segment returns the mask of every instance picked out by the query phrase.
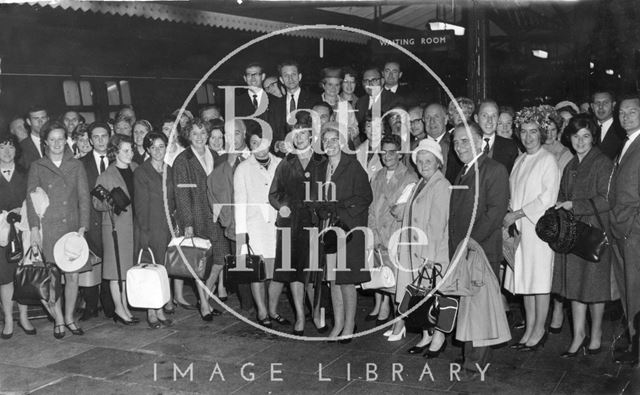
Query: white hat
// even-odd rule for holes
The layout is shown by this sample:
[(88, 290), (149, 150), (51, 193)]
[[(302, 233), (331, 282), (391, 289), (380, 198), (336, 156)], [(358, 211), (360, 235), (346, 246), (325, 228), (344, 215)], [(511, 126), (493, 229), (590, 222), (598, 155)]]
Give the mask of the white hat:
[(89, 256), (89, 248), (85, 239), (76, 232), (69, 232), (61, 237), (55, 244), (53, 253), (56, 265), (64, 272), (74, 272), (80, 269), (87, 263)]
[[(434, 140), (430, 138), (426, 138), (421, 140), (418, 146), (412, 151), (411, 157), (414, 164), (417, 160), (417, 155), (419, 151), (425, 150), (432, 153), (440, 162), (442, 164), (444, 164), (442, 150), (439, 144)], [(449, 136), (445, 136), (442, 138), (446, 138)]]
[(555, 105), (555, 110), (560, 110), (561, 108), (568, 107), (572, 108), (576, 113), (580, 113), (580, 110), (578, 106), (574, 103), (570, 101), (564, 100), (566, 101), (562, 101)]

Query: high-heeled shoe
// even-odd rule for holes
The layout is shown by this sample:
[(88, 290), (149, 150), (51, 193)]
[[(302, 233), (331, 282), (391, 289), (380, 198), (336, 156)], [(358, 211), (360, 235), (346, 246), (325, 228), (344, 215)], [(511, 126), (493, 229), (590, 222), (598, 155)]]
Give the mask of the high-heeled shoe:
[(163, 325), (161, 326), (169, 327), (173, 326), (173, 320), (169, 319), (162, 319), (158, 318), (158, 322)]
[(551, 334), (560, 334), (562, 331), (563, 326), (561, 324), (561, 326), (557, 328), (555, 327), (549, 326), (548, 332)]
[(364, 321), (369, 322), (369, 321), (373, 321), (377, 320), (377, 314), (369, 314), (365, 317)]
[(544, 334), (536, 344), (527, 347), (526, 343), (524, 348), (520, 349), (520, 351), (526, 351), (524, 352), (531, 351), (536, 351), (542, 348), (543, 348), (548, 336), (548, 332), (545, 332)]
[(323, 327), (316, 327), (317, 332), (321, 334), (322, 334), (326, 333), (329, 329), (329, 326), (325, 324)]
[[(352, 337), (347, 338), (338, 340), (338, 343), (341, 344), (349, 344), (353, 340), (353, 337)], [(358, 326), (354, 325), (353, 334), (352, 332), (351, 337), (352, 335), (357, 333), (357, 327)], [(341, 334), (341, 336), (346, 336), (343, 334)]]
[(520, 350), (526, 347), (526, 345), (527, 344), (518, 342), (510, 345), (509, 348), (515, 350)]
[[(74, 322), (67, 323), (65, 323), (65, 325), (70, 331), (73, 335), (75, 335), (79, 336), (84, 335), (84, 331)], [(76, 328), (72, 328), (72, 326), (74, 327)]]
[(384, 324), (390, 320), (391, 318), (391, 316), (390, 316), (385, 319), (376, 319), (376, 326), (379, 326)]
[(602, 346), (599, 347), (594, 349), (588, 348), (585, 348), (585, 354), (590, 355), (594, 355), (599, 354), (602, 350)]
[(185, 303), (182, 303), (174, 300), (174, 304), (181, 307), (186, 310), (195, 310), (199, 308), (197, 306)]
[(584, 356), (585, 353), (586, 355), (586, 350), (590, 340), (588, 337), (585, 337), (582, 342), (576, 350), (575, 352), (571, 352), (567, 351), (561, 354), (560, 357), (563, 358), (573, 358), (577, 356), (582, 350)]
[(407, 350), (407, 353), (412, 354), (420, 354), (422, 353), (429, 347), (430, 343), (428, 343), (422, 346), (414, 346)]
[(301, 330), (297, 330), (294, 328), (292, 332), (293, 335), (298, 336), (304, 336), (304, 328)]
[(23, 323), (18, 322), (18, 326), (23, 330), (26, 335), (36, 335), (37, 333), (37, 332), (36, 328), (29, 329), (29, 330), (25, 328), (22, 324)]
[[(4, 332), (0, 333), (0, 339), (7, 340), (12, 338), (14, 332), (12, 331), (11, 333), (7, 333), (5, 334)], [(54, 335), (55, 337), (55, 332)]]
[(388, 337), (393, 334), (393, 328), (389, 329), (383, 333), (384, 338), (385, 337)]
[(423, 356), (428, 359), (437, 358), (441, 353), (445, 351), (447, 345), (446, 338), (439, 350), (434, 351), (429, 349), (427, 349)]
[(126, 320), (121, 317), (116, 313), (115, 313), (113, 317), (114, 324), (115, 323), (121, 323), (128, 326), (136, 324), (133, 320)]
[(399, 333), (395, 334), (392, 333), (392, 334), (388, 336), (387, 341), (392, 342), (399, 341), (405, 337), (406, 335), (406, 327), (407, 326), (403, 327)]
[(162, 324), (158, 321), (160, 320), (153, 321), (150, 321), (147, 317), (147, 323), (149, 327), (149, 328), (153, 329), (157, 329), (161, 328)]
[(264, 327), (268, 328), (272, 328), (272, 324), (268, 315), (265, 318), (261, 319), (258, 317), (256, 317), (258, 324), (259, 324)]

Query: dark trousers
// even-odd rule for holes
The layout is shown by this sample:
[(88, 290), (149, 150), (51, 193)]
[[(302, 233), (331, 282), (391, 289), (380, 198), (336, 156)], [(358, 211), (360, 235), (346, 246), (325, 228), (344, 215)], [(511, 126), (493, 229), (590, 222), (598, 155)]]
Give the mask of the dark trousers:
[(473, 343), (469, 341), (470, 342), (464, 342), (464, 359), (463, 368), (477, 372), (478, 368), (476, 364), (482, 369), (484, 369), (487, 363), (491, 363), (492, 349), (489, 347), (473, 347)]

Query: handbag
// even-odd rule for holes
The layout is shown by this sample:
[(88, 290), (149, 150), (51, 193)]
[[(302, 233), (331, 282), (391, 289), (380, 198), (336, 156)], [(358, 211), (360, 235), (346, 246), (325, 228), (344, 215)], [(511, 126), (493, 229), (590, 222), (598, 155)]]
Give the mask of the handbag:
[(361, 289), (380, 289), (393, 287), (396, 283), (395, 275), (392, 269), (384, 264), (381, 250), (375, 249), (370, 251), (367, 261), (372, 263), (367, 269), (370, 273), (371, 280), (361, 284)]
[(41, 300), (45, 300), (51, 308), (60, 296), (62, 292), (61, 275), (60, 271), (56, 265), (52, 263), (46, 262), (40, 249), (34, 252), (30, 247), (19, 264), (18, 264), (14, 278), (14, 290), (13, 299), (19, 303), (24, 304), (40, 304)]
[[(193, 278), (192, 270), (199, 279), (206, 279), (209, 275), (213, 263), (213, 259), (210, 242), (208, 240), (196, 237), (187, 238), (179, 237), (171, 241), (167, 248), (165, 256), (165, 267), (170, 277)], [(187, 261), (183, 260), (179, 250), (181, 250)], [(191, 245), (185, 244), (190, 242)]]
[(248, 283), (261, 282), (266, 280), (266, 274), (265, 263), (262, 257), (254, 253), (248, 241), (248, 235), (247, 238), (247, 246), (248, 254), (244, 255), (246, 258), (246, 269), (237, 269), (237, 257), (234, 255), (228, 255), (225, 258), (224, 273), (224, 282), (227, 283), (244, 284)]
[(435, 296), (435, 300), (433, 304), (433, 309), (437, 311), (437, 321), (435, 327), (442, 332), (447, 333), (451, 333), (455, 327), (459, 305), (458, 298), (443, 295), (438, 292)]
[(156, 263), (155, 258), (151, 249), (147, 247), (149, 258), (143, 258), (144, 248), (139, 251), (137, 264), (128, 270), (126, 276), (126, 285), (128, 302), (132, 307), (141, 308), (158, 309), (163, 307), (170, 299), (170, 288), (168, 276), (165, 267)]
[[(433, 306), (436, 300), (435, 294), (425, 300), (426, 297), (435, 286), (435, 280), (441, 269), (441, 264), (435, 263), (431, 269), (432, 273), (430, 277), (426, 274), (429, 268), (426, 262), (420, 271), (419, 276), (415, 279), (406, 287), (404, 296), (398, 308), (398, 312), (405, 316), (405, 322), (407, 326), (416, 328), (429, 329), (435, 327), (438, 321), (439, 310)], [(425, 278), (429, 280), (429, 286), (423, 286), (422, 282)], [(420, 303), (417, 308), (413, 308)], [(409, 313), (413, 309), (415, 310)]]
[(589, 200), (601, 229), (580, 221), (576, 221), (576, 241), (570, 252), (590, 262), (599, 262), (605, 250), (609, 245), (609, 240), (604, 230), (605, 228), (601, 218), (592, 199)]
[(6, 258), (9, 263), (13, 264), (17, 263), (21, 261), (24, 255), (23, 250), (23, 245), (22, 241), (21, 232), (18, 232), (15, 226), (15, 221), (10, 222), (10, 228), (9, 235), (8, 244), (6, 248)]

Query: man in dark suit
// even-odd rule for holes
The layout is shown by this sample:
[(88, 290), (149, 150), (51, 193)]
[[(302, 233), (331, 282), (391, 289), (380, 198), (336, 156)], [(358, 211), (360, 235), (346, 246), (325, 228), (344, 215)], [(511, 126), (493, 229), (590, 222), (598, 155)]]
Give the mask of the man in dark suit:
[[(260, 63), (250, 63), (245, 68), (243, 76), (244, 82), (250, 89), (235, 89), (235, 104), (234, 113), (235, 117), (246, 117), (251, 116), (257, 112), (257, 118), (269, 123), (272, 128), (270, 114), (270, 101), (275, 101), (276, 98), (267, 94), (262, 87), (262, 82), (266, 76)], [(244, 120), (249, 135), (256, 134), (261, 131), (261, 126), (256, 120)], [(225, 119), (229, 119), (231, 114), (225, 114)]]
[[(508, 210), (509, 196), (509, 176), (504, 166), (482, 152), (483, 133), (479, 125), (474, 122), (469, 122), (470, 137), (464, 125), (458, 125), (453, 132), (453, 144), (455, 152), (465, 165), (455, 180), (450, 199), (449, 228), (449, 253), (451, 258), (459, 244), (463, 240), (471, 226), (471, 237), (481, 245), (497, 278), (499, 278), (499, 267), (502, 260), (502, 222)], [(475, 365), (484, 366), (488, 363), (491, 355), (491, 347), (473, 347), (473, 342), (465, 342), (464, 349), (464, 361), (463, 368), (475, 371)], [(473, 224), (471, 220), (472, 214), (474, 208), (476, 192), (476, 170), (478, 174), (477, 212)], [(475, 154), (472, 150), (472, 145), (476, 149)]]
[[(313, 105), (316, 104), (317, 97), (302, 89), (300, 85), (302, 74), (298, 63), (294, 61), (285, 61), (278, 66), (279, 76), (280, 82), (284, 85), (286, 92), (282, 98), (277, 99), (271, 95), (269, 100), (273, 99), (273, 105), (271, 117), (271, 123), (274, 128), (272, 146), (272, 151), (279, 156), (284, 156), (286, 153), (284, 146), (284, 138), (293, 125), (287, 123), (287, 118), (292, 111), (303, 109), (311, 110)], [(295, 123), (295, 116), (292, 121)]]
[(393, 108), (398, 106), (402, 106), (402, 100), (394, 93), (388, 90), (382, 89), (385, 81), (377, 67), (369, 67), (363, 74), (362, 81), (367, 95), (360, 97), (356, 103), (356, 118), (361, 129), (363, 131), (367, 115), (371, 115), (374, 106), (379, 106), (380, 110), (380, 116), (384, 115), (384, 113)]
[[(93, 150), (80, 159), (85, 169), (90, 190), (94, 188), (98, 177), (109, 165), (107, 154), (108, 144), (111, 132), (108, 125), (96, 122), (88, 126), (88, 134)], [(100, 287), (100, 280), (91, 281), (96, 278), (101, 279), (102, 273), (102, 265), (95, 265), (91, 272), (80, 273), (82, 283), (82, 277), (86, 277), (88, 282), (97, 284), (93, 286), (81, 288), (81, 295), (86, 303), (85, 310), (80, 318), (81, 322), (98, 316), (98, 300), (101, 300), (105, 316), (112, 317), (115, 310), (108, 282), (104, 281)], [(102, 213), (96, 210), (91, 205), (90, 216), (90, 226), (85, 236), (90, 249), (93, 253), (102, 258), (103, 254), (102, 231)]]
[(411, 98), (411, 93), (407, 85), (400, 85), (400, 81), (403, 75), (400, 63), (394, 60), (386, 62), (383, 69), (384, 85), (384, 89), (392, 92), (398, 96), (401, 101), (400, 104), (404, 105), (411, 101), (411, 105), (415, 104)]
[(637, 365), (639, 360), (640, 312), (640, 181), (638, 175), (640, 171), (640, 117), (640, 95), (636, 94), (621, 100), (619, 111), (619, 120), (628, 137), (616, 161), (610, 184), (609, 201), (611, 207), (610, 216), (611, 231), (620, 254), (613, 263), (614, 272), (620, 293), (623, 307), (627, 320), (631, 343), (626, 351), (613, 355), (618, 363), (633, 364)]
[(598, 124), (600, 128), (600, 138), (599, 147), (603, 153), (613, 160), (616, 158), (623, 146), (626, 132), (614, 118), (613, 114), (616, 103), (612, 92), (608, 91), (595, 91), (592, 96), (590, 105), (596, 118)]
[(499, 108), (496, 102), (490, 99), (485, 99), (479, 104), (477, 114), (474, 115), (474, 120), (479, 124), (483, 132), (483, 144), (482, 149), (484, 153), (491, 158), (504, 165), (509, 173), (510, 173), (516, 158), (520, 153), (514, 140), (501, 137), (496, 134), (498, 117), (499, 117)]
[(40, 132), (43, 126), (50, 120), (46, 110), (44, 107), (38, 106), (34, 106), (29, 109), (26, 121), (31, 130), (29, 137), (20, 142), (21, 151), (20, 164), (24, 169), (28, 170), (33, 162), (43, 157), (42, 146), (40, 136)]

